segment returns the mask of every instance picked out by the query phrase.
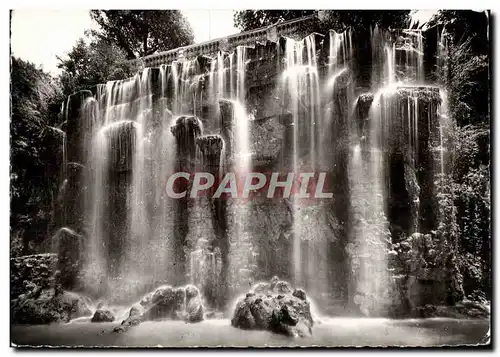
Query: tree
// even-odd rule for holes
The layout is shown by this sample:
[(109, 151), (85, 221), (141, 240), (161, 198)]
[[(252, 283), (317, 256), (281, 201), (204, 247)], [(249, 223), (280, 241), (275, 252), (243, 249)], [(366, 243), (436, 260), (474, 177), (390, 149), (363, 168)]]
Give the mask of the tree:
[[(324, 31), (328, 29), (342, 30), (349, 26), (354, 28), (358, 31), (369, 31), (372, 26), (377, 25), (384, 28), (405, 28), (409, 18), (410, 10), (325, 10), (321, 11), (320, 22), (320, 29)], [(243, 31), (247, 31), (279, 22), (317, 13), (313, 10), (241, 10), (234, 13), (234, 24)]]
[(90, 12), (92, 18), (100, 27), (101, 31), (93, 31), (94, 34), (115, 44), (125, 52), (127, 59), (133, 59), (153, 54), (158, 51), (163, 51), (192, 44), (194, 40), (193, 32), (191, 27), (180, 11), (175, 10), (92, 10)]
[(64, 93), (68, 95), (80, 89), (87, 89), (92, 86), (112, 80), (124, 79), (131, 76), (133, 72), (133, 68), (127, 60), (125, 53), (117, 46), (105, 39), (99, 38), (90, 39), (90, 43), (88, 43), (82, 38), (80, 38), (65, 58), (58, 57), (59, 62), (57, 67), (63, 70), (60, 76), (60, 79), (64, 89)]
[(488, 14), (484, 11), (462, 10), (440, 10), (430, 21), (430, 26), (445, 26), (450, 36), (452, 36), (455, 43), (459, 44), (464, 42), (468, 39), (474, 39), (472, 43), (472, 51), (476, 54), (488, 54), (489, 48), (489, 40), (488, 27), (490, 19)]
[(332, 28), (336, 30), (343, 30), (348, 27), (352, 28), (357, 32), (368, 31), (376, 25), (382, 28), (389, 29), (407, 28), (410, 14), (410, 10), (326, 10), (322, 19), (323, 28), (324, 27)]
[(243, 10), (239, 11), (235, 11), (233, 19), (234, 19), (234, 25), (242, 31), (248, 31), (254, 29), (271, 25), (280, 22), (290, 20), (296, 18), (314, 14), (315, 10)]
[(484, 12), (457, 10), (442, 10), (430, 21), (430, 26), (438, 26), (445, 29), (445, 33), (448, 43), (449, 50), (447, 76), (444, 80), (448, 88), (451, 112), (460, 127), (469, 124), (489, 123), (490, 102), (489, 87), (490, 80), (489, 65), (489, 18)]
[(62, 140), (54, 140), (58, 133), (57, 129), (52, 127), (57, 123), (60, 105), (63, 99), (63, 93), (57, 80), (28, 62), (12, 57), (11, 62), (11, 111), (10, 134), (11, 159), (10, 173), (11, 219), (11, 229), (13, 233), (20, 230), (26, 231), (23, 235), (23, 253), (28, 254), (29, 241), (38, 238), (45, 238), (51, 217), (51, 207), (59, 181), (60, 157), (54, 154)]

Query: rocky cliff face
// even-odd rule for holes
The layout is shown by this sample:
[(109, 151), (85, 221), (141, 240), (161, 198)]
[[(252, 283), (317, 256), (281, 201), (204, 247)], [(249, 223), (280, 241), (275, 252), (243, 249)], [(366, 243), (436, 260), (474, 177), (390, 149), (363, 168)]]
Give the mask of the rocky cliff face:
[[(313, 169), (326, 172), (332, 181), (333, 199), (304, 206), (299, 218), (291, 200), (256, 198), (244, 204), (245, 220), (238, 216), (239, 207), (234, 201), (202, 197), (176, 200), (159, 214), (158, 198), (148, 206), (146, 227), (159, 227), (166, 222), (172, 222), (173, 232), (149, 230), (143, 234), (159, 236), (172, 252), (164, 278), (173, 284), (196, 283), (211, 305), (222, 309), (230, 296), (246, 291), (249, 284), (278, 275), (304, 285), (310, 295), (327, 311), (334, 305), (363, 314), (387, 314), (387, 308), (375, 313), (373, 305), (396, 305), (397, 314), (406, 314), (428, 304), (450, 304), (460, 300), (460, 291), (452, 263), (432, 265), (445, 243), (430, 233), (438, 224), (435, 179), (440, 130), (438, 110), (441, 99), (438, 87), (397, 85), (388, 92), (366, 87), (354, 62), (359, 53), (341, 49), (342, 58), (331, 64), (334, 35), (312, 34), (305, 43), (301, 69), (307, 71), (300, 81), (309, 90), (291, 94), (284, 86), (283, 72), (290, 69), (290, 41), (281, 37), (232, 54), (222, 53), (216, 58), (200, 56), (182, 64), (172, 63), (149, 69), (128, 82), (115, 82), (119, 95), (115, 107), (128, 102), (128, 112), (119, 114), (106, 108), (93, 108), (92, 95), (103, 104), (113, 92), (103, 92), (103, 86), (71, 96), (66, 104), (68, 136), (68, 166), (84, 167), (88, 140), (82, 122), (88, 123), (90, 114), (102, 117), (120, 114), (120, 130), (110, 132), (113, 163), (107, 170), (109, 178), (103, 214), (112, 225), (103, 226), (102, 235), (110, 254), (109, 269), (120, 263), (123, 239), (130, 228), (127, 195), (133, 184), (133, 144), (137, 126), (131, 122), (123, 123), (124, 118), (140, 118), (153, 148), (172, 134), (175, 140), (174, 167), (177, 171), (207, 170), (216, 176), (228, 171), (237, 159), (235, 149), (239, 141), (234, 104), (235, 100), (243, 102), (248, 115), (250, 159), (249, 169), (261, 172), (289, 172), (315, 163)], [(68, 218), (65, 224), (87, 235), (81, 196), (87, 188), (80, 170), (68, 173), (70, 185), (66, 195)], [(163, 156), (159, 149), (150, 148), (144, 151), (146, 187), (154, 187), (167, 173), (153, 168)], [(374, 294), (367, 284), (359, 284), (367, 270), (382, 267), (379, 277), (388, 288)], [(301, 250), (301, 278), (294, 277), (294, 253)], [(222, 98), (226, 87), (239, 87), (230, 100)], [(398, 38), (398, 58), (405, 55), (405, 38)], [(312, 101), (310, 88), (315, 82), (321, 90)], [(416, 77), (421, 69), (412, 67), (408, 77)], [(182, 82), (170, 82), (181, 70)], [(194, 115), (172, 115), (178, 109)], [(244, 52), (243, 63), (237, 58)], [(179, 190), (190, 189), (188, 183)], [(376, 174), (379, 182), (371, 179)]]
[(56, 270), (58, 261), (56, 254), (39, 254), (12, 258), (10, 262), (11, 280), (11, 299), (16, 298), (23, 294), (27, 294), (39, 289), (53, 288), (56, 284), (56, 275), (54, 274)]

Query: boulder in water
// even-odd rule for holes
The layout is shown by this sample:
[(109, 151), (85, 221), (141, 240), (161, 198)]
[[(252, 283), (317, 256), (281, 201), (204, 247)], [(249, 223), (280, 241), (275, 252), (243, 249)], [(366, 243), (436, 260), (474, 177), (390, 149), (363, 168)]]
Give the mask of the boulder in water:
[(144, 315), (143, 313), (144, 320), (148, 320), (169, 319), (176, 320), (180, 318), (179, 315), (183, 309), (185, 297), (185, 292), (183, 288), (174, 288), (170, 286), (164, 286), (159, 288), (153, 293), (148, 295), (140, 304), (145, 310)]
[(201, 298), (201, 295), (199, 291), (196, 287), (192, 285), (188, 285), (185, 289), (186, 297), (186, 303), (185, 318), (186, 322), (199, 322), (203, 320), (203, 306)]
[(128, 318), (122, 321), (121, 325), (124, 326), (135, 326), (141, 323), (144, 319), (143, 314), (144, 312), (142, 308), (135, 306), (133, 306), (130, 310)]
[(62, 291), (58, 289), (43, 289), (33, 293), (20, 295), (17, 299), (11, 300), (11, 304), (12, 318), (14, 323), (25, 324), (45, 324), (57, 322), (68, 322), (72, 319), (84, 316), (92, 315), (87, 305), (86, 301), (80, 296), (74, 293)]
[[(267, 294), (261, 293), (249, 293), (243, 298), (239, 300), (235, 309), (231, 322), (232, 326), (243, 329), (258, 330), (266, 330), (290, 336), (310, 336), (312, 332), (313, 321), (310, 309), (310, 304), (303, 290), (296, 290), (292, 292), (290, 284), (280, 284), (281, 282), (272, 281), (269, 287), (276, 288), (280, 286), (285, 288), (281, 289), (288, 292)], [(260, 285), (258, 290), (262, 291), (262, 285)]]
[(91, 322), (96, 322), (94, 323), (103, 322), (112, 322), (116, 319), (115, 318), (111, 311), (98, 309), (98, 310), (95, 311), (94, 315), (91, 320)]
[(184, 320), (191, 323), (202, 321), (204, 317), (204, 310), (200, 291), (197, 287), (190, 285), (183, 287), (174, 288), (168, 285), (165, 285), (146, 295), (139, 303), (130, 309), (129, 317), (121, 323), (125, 326), (133, 326), (145, 321), (168, 319), (171, 320)]

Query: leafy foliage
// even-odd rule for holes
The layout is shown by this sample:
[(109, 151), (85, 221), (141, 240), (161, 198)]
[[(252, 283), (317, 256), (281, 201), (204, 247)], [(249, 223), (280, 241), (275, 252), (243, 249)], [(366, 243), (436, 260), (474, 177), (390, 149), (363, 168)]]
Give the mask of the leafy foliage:
[(401, 28), (406, 28), (409, 18), (410, 10), (326, 10), (324, 12), (323, 27), (330, 28), (337, 30), (343, 30), (348, 27), (352, 27), (357, 32), (370, 31), (370, 29), (376, 25), (382, 28), (392, 29)]
[[(371, 27), (377, 25), (384, 28), (405, 28), (408, 21), (410, 10), (326, 10), (321, 12), (320, 21), (321, 19), (320, 27), (323, 31), (329, 29), (342, 30), (349, 26), (354, 28), (358, 31), (369, 31)], [(314, 14), (317, 11), (311, 10), (241, 10), (234, 13), (234, 24), (243, 31), (247, 31), (300, 17)]]
[(454, 135), (454, 156), (451, 178), (441, 178), (441, 183), (446, 182), (439, 196), (439, 205), (445, 227), (442, 227), (454, 243), (453, 247), (460, 272), (464, 278), (463, 284), (466, 295), (491, 297), (490, 273), (491, 261), (490, 241), (491, 237), (491, 209), (490, 154), (489, 141), (490, 137), (489, 44), (488, 36), (489, 26), (489, 18), (484, 12), (447, 10), (439, 12), (430, 25), (444, 27), (448, 48), (447, 64), (442, 81), (446, 85), (449, 98), (449, 116), (454, 119), (457, 126)]
[(313, 10), (243, 10), (234, 12), (234, 25), (242, 31), (248, 31), (254, 29), (271, 25), (280, 22), (285, 21), (304, 16), (311, 15), (316, 12)]
[(454, 90), (450, 90), (450, 103), (453, 113), (458, 125), (465, 125), (471, 123), (480, 123), (488, 121), (489, 113), (489, 104), (488, 87), (489, 83), (488, 62), (488, 57), (484, 54), (473, 54), (471, 45), (472, 37), (464, 42), (450, 47), (450, 70), (448, 86)]
[(431, 26), (438, 26), (444, 29), (446, 39), (448, 43), (449, 51), (444, 77), (440, 79), (445, 83), (448, 89), (451, 115), (456, 121), (457, 125), (462, 126), (469, 124), (489, 123), (490, 98), (489, 91), (489, 43), (488, 34), (489, 28), (488, 17), (484, 12), (468, 11), (442, 10), (431, 20)]
[(131, 76), (133, 71), (132, 67), (127, 61), (125, 54), (122, 50), (112, 43), (100, 38), (94, 39), (88, 43), (82, 38), (80, 38), (65, 58), (59, 58), (58, 68), (63, 69), (60, 78), (64, 89), (64, 93), (68, 95), (80, 89), (87, 89), (92, 86), (100, 83), (104, 83), (110, 80), (114, 80), (123, 79)]
[[(51, 126), (56, 124), (58, 120), (59, 106), (64, 97), (59, 82), (30, 63), (11, 57), (11, 112), (10, 135), (11, 157), (10, 177), (11, 215), (11, 230), (24, 229), (32, 231), (32, 236), (44, 238), (51, 211), (52, 196), (57, 188), (58, 176), (58, 167), (54, 153), (54, 141), (57, 147), (57, 140), (54, 140), (54, 131)], [(23, 246), (27, 250), (27, 243)]]
[(163, 51), (192, 44), (194, 39), (193, 32), (190, 25), (180, 11), (176, 10), (92, 10), (90, 13), (92, 18), (101, 28), (100, 32), (94, 30), (93, 34), (99, 37), (115, 44), (125, 52), (127, 59), (132, 59), (153, 54), (158, 51)]

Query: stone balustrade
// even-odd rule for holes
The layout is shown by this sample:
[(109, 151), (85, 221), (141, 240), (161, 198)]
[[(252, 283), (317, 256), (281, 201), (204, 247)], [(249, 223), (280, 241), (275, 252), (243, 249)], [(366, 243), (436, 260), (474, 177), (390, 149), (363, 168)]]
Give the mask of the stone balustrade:
[(268, 41), (276, 42), (280, 36), (288, 36), (297, 32), (298, 27), (311, 22), (316, 18), (315, 14), (275, 24), (270, 26), (225, 37), (201, 43), (178, 48), (150, 55), (130, 61), (137, 69), (148, 67), (158, 67), (163, 64), (168, 64), (174, 61), (183, 59), (196, 57), (201, 55), (212, 56), (216, 55), (220, 51), (229, 52), (240, 46), (254, 46), (257, 42), (262, 43)]

